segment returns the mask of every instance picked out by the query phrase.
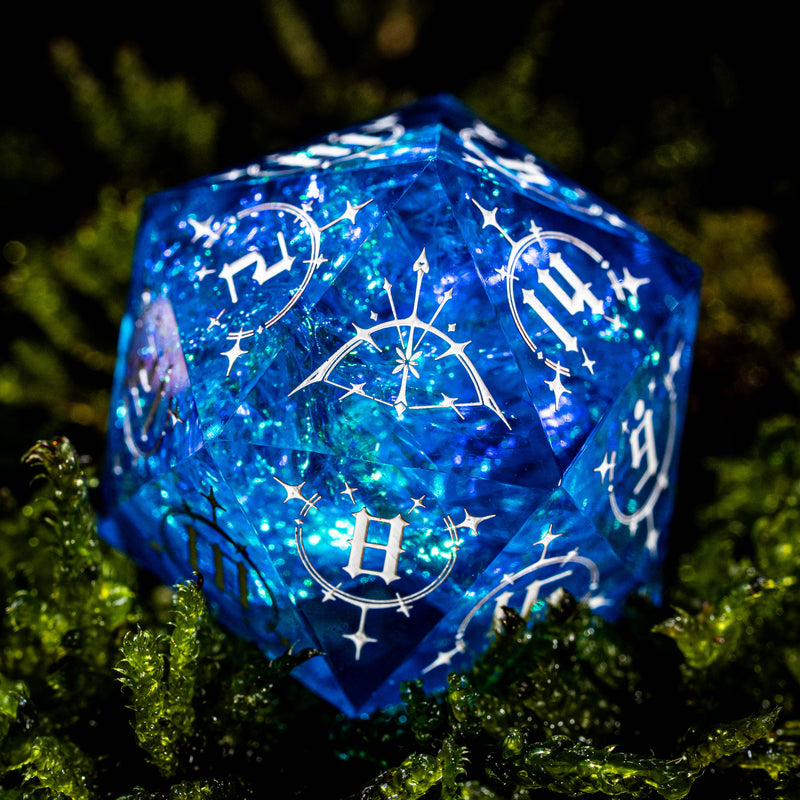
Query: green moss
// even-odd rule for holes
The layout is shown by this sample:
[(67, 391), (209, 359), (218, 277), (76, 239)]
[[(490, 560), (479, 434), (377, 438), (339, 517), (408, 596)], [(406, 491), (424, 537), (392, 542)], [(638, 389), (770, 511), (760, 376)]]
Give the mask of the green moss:
[[(799, 726), (790, 719), (781, 728), (776, 710), (726, 723), (702, 722), (702, 716), (719, 717), (728, 695), (719, 675), (766, 671), (751, 646), (753, 640), (773, 635), (798, 616), (793, 564), (780, 576), (721, 591), (736, 569), (718, 572), (717, 603), (652, 625), (653, 608), (632, 609), (623, 624), (605, 623), (567, 595), (553, 595), (546, 616), (532, 626), (508, 608), (491, 646), (468, 674), (451, 674), (445, 691), (429, 696), (414, 682), (404, 687), (405, 709), (374, 717), (373, 726), (339, 724), (314, 756), (320, 764), (316, 775), (295, 773), (290, 752), (327, 729), (320, 721), (332, 712), (287, 679), (292, 669), (317, 653), (305, 650), (270, 661), (248, 645), (222, 633), (209, 619), (199, 579), (177, 586), (166, 621), (156, 607), (138, 606), (131, 564), (99, 543), (81, 461), (66, 439), (37, 444), (24, 458), (44, 480), (19, 528), (26, 536), (12, 538), (20, 565), (8, 581), (0, 683), (0, 756), (6, 789), (88, 800), (98, 792), (136, 798), (247, 797), (257, 791), (261, 764), (284, 780), (293, 775), (301, 795), (315, 792), (353, 758), (379, 763), (369, 752), (407, 753), (375, 779), (364, 774), (361, 798), (494, 798), (544, 790), (566, 794), (678, 798), (687, 796), (703, 771), (713, 764), (715, 776), (735, 772), (757, 787), (790, 785)], [(797, 709), (797, 633), (784, 630), (782, 657), (769, 674), (788, 709)], [(777, 482), (766, 513), (750, 512), (753, 531), (778, 515), (776, 539), (791, 541), (796, 532), (778, 513), (793, 495), (793, 483)], [(109, 742), (121, 737), (119, 725), (133, 730), (130, 744), (108, 750)], [(785, 440), (771, 428), (771, 452)], [(85, 726), (111, 726), (97, 738)], [(111, 689), (115, 668), (125, 691)], [(671, 638), (679, 645), (680, 656), (666, 652)], [(751, 686), (742, 701), (760, 703)], [(718, 508), (731, 508), (731, 498), (721, 495)], [(666, 709), (672, 713), (672, 728), (663, 723)], [(734, 506), (745, 519), (744, 505)]]
[[(695, 353), (695, 387), (684, 453), (683, 506), (674, 539), (679, 558), (664, 590), (670, 612), (633, 599), (619, 623), (608, 624), (568, 597), (556, 597), (534, 627), (509, 609), (489, 649), (469, 673), (451, 676), (445, 691), (428, 695), (417, 682), (403, 688), (404, 707), (347, 721), (288, 676), (315, 651), (289, 652), (274, 661), (215, 626), (195, 580), (166, 590), (96, 539), (92, 471), (57, 432), (68, 431), (96, 456), (101, 452), (117, 329), (124, 305), (133, 242), (143, 195), (324, 130), (376, 115), (418, 93), (401, 58), (390, 81), (370, 70), (388, 56), (386, 32), (399, 24), (412, 41), (437, 43), (452, 23), (422, 3), (335, 3), (322, 23), (309, 3), (267, 2), (263, 49), (270, 66), (263, 74), (237, 67), (220, 78), (226, 113), (210, 86), (154, 72), (134, 47), (119, 48), (105, 69), (63, 38), (49, 44), (53, 68), (61, 80), (63, 123), (32, 134), (20, 119), (0, 135), (0, 177), (7, 181), (3, 219), (11, 219), (0, 296), (7, 337), (0, 348), (0, 409), (5, 424), (1, 479), (23, 492), (33, 466), (41, 477), (32, 498), (18, 506), (9, 491), (0, 489), (0, 800), (240, 800), (265, 796), (490, 800), (540, 800), (575, 795), (793, 800), (800, 796), (800, 441), (798, 341), (788, 325), (796, 308), (796, 277), (781, 263), (779, 207), (793, 191), (782, 175), (770, 208), (732, 206), (728, 190), (749, 198), (764, 180), (733, 143), (728, 117), (716, 135), (695, 97), (654, 97), (592, 120), (585, 112), (603, 86), (590, 80), (584, 97), (553, 85), (553, 74), (583, 55), (568, 3), (545, 2), (522, 14), (493, 58), (467, 58), (456, 92), (474, 108), (616, 202), (704, 267), (703, 317)], [(741, 450), (760, 425), (753, 451), (708, 462), (714, 485), (698, 505), (692, 492), (705, 454)], [(715, 80), (723, 81), (730, 56), (715, 51)], [(342, 63), (340, 50), (355, 54), (364, 74)], [(32, 448), (20, 469), (18, 455), (38, 437), (52, 437)], [(622, 82), (604, 82), (621, 96)]]

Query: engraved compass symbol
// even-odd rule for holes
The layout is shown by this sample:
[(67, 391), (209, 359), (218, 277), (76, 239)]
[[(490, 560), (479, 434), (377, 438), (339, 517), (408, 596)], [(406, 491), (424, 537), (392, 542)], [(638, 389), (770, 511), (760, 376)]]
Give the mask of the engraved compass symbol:
[[(543, 380), (553, 394), (555, 409), (559, 408), (565, 395), (573, 393), (561, 380), (578, 374), (584, 378), (595, 373), (594, 346), (616, 337), (628, 327), (627, 312), (640, 309), (639, 290), (651, 279), (633, 276), (626, 265), (622, 269), (622, 280), (598, 251), (577, 237), (560, 231), (544, 231), (531, 220), (528, 234), (516, 241), (497, 220), (498, 207), (487, 209), (472, 199), (482, 218), (482, 228), (494, 227), (511, 246), (507, 262), (496, 271), (505, 284), (507, 299), (512, 318), (522, 340), (553, 373), (552, 378)], [(546, 357), (542, 343), (536, 343), (529, 329), (544, 326), (558, 341), (551, 346), (552, 356)], [(585, 327), (581, 322), (591, 316), (594, 335), (589, 353), (579, 337)], [(582, 277), (586, 272), (603, 277), (603, 283), (598, 286)], [(614, 299), (607, 297), (609, 290)]]
[[(324, 225), (318, 225), (306, 208), (282, 202), (264, 202), (242, 209), (234, 216), (218, 221), (212, 216), (201, 222), (189, 216), (188, 223), (194, 231), (192, 242), (204, 239), (204, 248), (217, 247), (217, 260), (227, 259), (218, 270), (204, 264), (191, 275), (199, 292), (205, 280), (215, 276), (211, 281), (222, 300), (208, 319), (207, 333), (218, 327), (224, 341), (233, 343), (218, 354), (227, 360), (226, 377), (230, 375), (237, 360), (250, 351), (242, 345), (247, 340), (258, 336), (281, 320), (299, 301), (319, 267), (326, 261), (321, 252), (321, 234), (341, 222), (355, 223), (358, 212), (373, 200), (355, 205), (347, 201), (344, 209), (336, 218)], [(255, 302), (259, 310), (250, 316), (247, 306)]]
[(558, 202), (564, 204), (573, 210), (590, 217), (601, 218), (615, 227), (631, 227), (616, 212), (605, 208), (593, 199), (589, 197), (585, 190), (577, 186), (560, 187), (549, 178), (532, 153), (526, 153), (522, 159), (509, 154), (509, 144), (497, 132), (480, 120), (476, 120), (472, 126), (463, 129), (458, 133), (465, 150), (464, 161), (479, 167), (489, 167), (493, 172), (501, 174), (518, 184), (522, 189), (534, 192), (551, 200), (555, 194)]
[(533, 547), (541, 546), (541, 551), (536, 561), (523, 569), (503, 575), (499, 583), (481, 597), (470, 609), (461, 621), (456, 631), (451, 649), (439, 652), (436, 658), (421, 671), (423, 675), (443, 666), (449, 666), (454, 658), (467, 652), (467, 630), (477, 617), (485, 618), (487, 609), (492, 608), (492, 626), (487, 635), (499, 630), (503, 607), (509, 606), (519, 593), (524, 592), (519, 614), (527, 621), (543, 598), (541, 590), (552, 584), (561, 585), (578, 571), (582, 572), (587, 585), (587, 596), (590, 608), (598, 608), (609, 603), (605, 596), (596, 593), (599, 587), (599, 569), (592, 560), (579, 555), (577, 548), (563, 555), (548, 555), (548, 549), (552, 542), (563, 534), (554, 534), (552, 523), (547, 531)]
[[(434, 591), (446, 581), (454, 566), (463, 542), (458, 533), (458, 528), (466, 528), (475, 534), (480, 524), (496, 515), (477, 517), (464, 508), (464, 519), (456, 524), (450, 515), (442, 517), (437, 537), (428, 527), (429, 519), (417, 523), (416, 517), (426, 511), (425, 495), (409, 496), (407, 506), (391, 517), (375, 516), (356, 498), (361, 489), (342, 478), (343, 489), (338, 494), (346, 497), (357, 510), (348, 513), (352, 520), (348, 525), (350, 532), (346, 544), (346, 558), (342, 548), (326, 547), (320, 550), (318, 529), (308, 515), (319, 508), (321, 494), (305, 489), (306, 481), (294, 485), (273, 476), (286, 492), (284, 503), (296, 501), (302, 505), (294, 522), (297, 551), (305, 569), (322, 590), (322, 602), (338, 601), (356, 608), (359, 613), (358, 627), (354, 632), (341, 635), (354, 643), (354, 660), (360, 660), (363, 646), (380, 642), (366, 632), (367, 613), (393, 610), (409, 619), (415, 604)], [(403, 546), (418, 525), (425, 529), (425, 540), (442, 565), (437, 574), (419, 578), (420, 564), (414, 561), (420, 557)], [(317, 542), (316, 550), (308, 546), (309, 539)], [(338, 578), (344, 571), (350, 580)]]
[[(655, 522), (655, 508), (660, 498), (669, 485), (669, 474), (675, 453), (678, 411), (677, 395), (674, 379), (680, 370), (684, 343), (681, 339), (668, 360), (668, 369), (661, 382), (666, 398), (655, 398), (659, 387), (655, 377), (651, 377), (646, 393), (636, 399), (631, 415), (621, 420), (619, 427), (619, 442), (616, 449), (604, 453), (603, 461), (593, 470), (599, 474), (602, 485), (608, 477), (607, 489), (612, 512), (618, 521), (629, 528), (631, 537), (635, 536), (642, 522), (647, 529), (645, 547), (652, 556), (656, 558), (660, 533)], [(667, 418), (666, 433), (654, 418), (654, 409), (661, 409)]]
[[(419, 315), (420, 298), (424, 279), (431, 269), (424, 248), (412, 266), (416, 276), (416, 286), (411, 313), (399, 317), (392, 284), (384, 276), (383, 287), (392, 318), (379, 322), (377, 312), (371, 312), (372, 326), (363, 329), (354, 323), (355, 335), (337, 350), (292, 391), (289, 396), (316, 382), (324, 382), (343, 390), (340, 401), (352, 395), (358, 395), (393, 409), (398, 419), (403, 419), (408, 411), (448, 410), (464, 419), (463, 408), (483, 406), (495, 413), (510, 430), (509, 424), (466, 351), (471, 341), (458, 342), (451, 335), (458, 323), (448, 323), (446, 332), (435, 324), (453, 298), (452, 287), (442, 294), (436, 309), (428, 322)], [(468, 398), (448, 394), (452, 389), (435, 385), (438, 379), (437, 362), (450, 357), (455, 358), (466, 373), (471, 386)], [(374, 371), (379, 377), (367, 388), (367, 380), (349, 380), (336, 373), (353, 372), (353, 360), (346, 357), (358, 351), (363, 361), (378, 365)]]
[(405, 132), (405, 128), (399, 121), (399, 115), (391, 114), (362, 126), (359, 130), (341, 133), (334, 132), (328, 135), (324, 141), (309, 145), (303, 150), (277, 153), (267, 156), (263, 164), (253, 163), (245, 169), (233, 170), (220, 177), (231, 180), (243, 177), (270, 177), (293, 174), (306, 170), (326, 169), (335, 164), (357, 160), (375, 161), (386, 159), (387, 155), (383, 150), (398, 141)]
[[(522, 159), (501, 155), (500, 152), (507, 147), (507, 143), (497, 132), (478, 119), (472, 127), (464, 128), (458, 133), (467, 153), (463, 158), (467, 162), (479, 167), (488, 166), (515, 181), (523, 188), (528, 189), (538, 186), (550, 186), (550, 181), (532, 153), (528, 154)], [(494, 157), (488, 151), (490, 147), (496, 151)]]
[[(151, 542), (156, 549), (163, 549), (183, 571), (186, 564), (204, 580), (210, 579), (208, 586), (213, 586), (218, 594), (227, 596), (237, 602), (243, 614), (258, 615), (263, 632), (274, 631), (278, 622), (278, 608), (276, 600), (268, 582), (250, 553), (247, 545), (241, 543), (220, 520), (220, 512), (227, 511), (215, 495), (213, 487), (209, 487), (208, 493), (199, 492), (208, 507), (202, 511), (191, 506), (184, 500), (180, 506), (167, 509), (161, 518), (160, 532), (161, 543)], [(177, 553), (177, 543), (187, 550)], [(258, 601), (251, 604), (251, 597)]]
[(137, 461), (147, 458), (158, 451), (168, 431), (184, 423), (179, 407), (179, 395), (190, 385), (177, 327), (171, 304), (165, 297), (153, 297), (149, 291), (142, 294), (143, 308), (136, 321), (130, 346), (122, 400), (124, 409), (122, 416), (124, 442), (128, 450)]

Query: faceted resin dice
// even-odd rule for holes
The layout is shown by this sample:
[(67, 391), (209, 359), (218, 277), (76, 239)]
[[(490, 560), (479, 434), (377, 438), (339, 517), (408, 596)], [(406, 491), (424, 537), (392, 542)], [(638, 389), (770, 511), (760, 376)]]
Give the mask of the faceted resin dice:
[(488, 642), (503, 605), (535, 617), (549, 594), (562, 587), (609, 615), (632, 589), (656, 590), (675, 487), (679, 445), (699, 299), (700, 270), (653, 236), (488, 126), (453, 98), (440, 95), (375, 121), (323, 137), (307, 146), (155, 195), (145, 205), (120, 343), (109, 428), (103, 535), (170, 582), (202, 573), (208, 597), (226, 624), (274, 656), (290, 647), (314, 647), (325, 653), (297, 670), (299, 679), (350, 715), (398, 701), (400, 681), (420, 676), (436, 687), (451, 670), (465, 669)]

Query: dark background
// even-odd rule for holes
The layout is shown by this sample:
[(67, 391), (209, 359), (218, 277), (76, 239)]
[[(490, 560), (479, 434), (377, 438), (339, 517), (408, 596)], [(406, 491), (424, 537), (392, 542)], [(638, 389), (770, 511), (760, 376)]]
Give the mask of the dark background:
[[(636, 646), (593, 650), (602, 661), (584, 679), (610, 687), (574, 716), (609, 720), (620, 695), (626, 694), (622, 745), (646, 756), (680, 753), (684, 732), (783, 705), (787, 721), (796, 719), (798, 644), (797, 604), (796, 419), (741, 470), (733, 457), (748, 454), (761, 423), (779, 414), (799, 415), (800, 341), (795, 313), (800, 285), (795, 247), (798, 206), (796, 25), (773, 4), (759, 1), (737, 12), (729, 2), (484, 2), (468, 13), (465, 2), (412, 0), (232, 0), (226, 3), (41, 4), (5, 3), (0, 27), (0, 528), (13, 534), (2, 541), (0, 578), (33, 580), (29, 551), (43, 530), (26, 498), (32, 472), (19, 458), (39, 438), (65, 434), (99, 467), (119, 324), (124, 305), (139, 208), (144, 195), (389, 110), (430, 92), (447, 91), (694, 259), (704, 270), (703, 300), (665, 582), (666, 599), (707, 620), (717, 602), (720, 624), (699, 631), (727, 649), (713, 669), (690, 669), (665, 637), (648, 636), (654, 613), (613, 636), (632, 635)], [(45, 717), (80, 716), (74, 735), (94, 754), (111, 797), (138, 785), (168, 788), (138, 752), (115, 672), (98, 681), (81, 659), (103, 627), (93, 618), (75, 659), (36, 662), (4, 620), (3, 674), (14, 679), (13, 665), (37, 675), (35, 689), (73, 674), (90, 685), (81, 703), (39, 690), (35, 702)], [(272, 753), (267, 773), (275, 786), (295, 768), (297, 751), (315, 760), (298, 782), (337, 795), (336, 785), (357, 785), (400, 760), (393, 726), (345, 728), (312, 704), (304, 716), (290, 689), (279, 689), (290, 728), (253, 727), (256, 752)], [(206, 750), (187, 751), (186, 774), (227, 774), (227, 764), (241, 764), (253, 786), (263, 787), (264, 768), (243, 733), (235, 752), (214, 753), (215, 727)], [(568, 661), (547, 643), (543, 661), (554, 673), (532, 672), (565, 717), (573, 713), (554, 675)], [(746, 781), (714, 767), (697, 783), (698, 796), (753, 797), (732, 789)], [(762, 580), (743, 594), (736, 586), (755, 577), (753, 564), (786, 588), (768, 593)], [(646, 701), (634, 708), (625, 686), (642, 686)], [(796, 736), (788, 724), (783, 753), (796, 754)], [(138, 578), (138, 597), (150, 597), (153, 579)], [(476, 749), (471, 766), (481, 776), (487, 760)], [(37, 557), (50, 575), (47, 549), (39, 545)], [(585, 684), (562, 670), (563, 687)], [(724, 627), (732, 603), (738, 624)], [(709, 463), (727, 455), (718, 474)], [(354, 742), (351, 761), (338, 758)], [(637, 653), (623, 671), (623, 655)], [(53, 535), (61, 545), (67, 526)]]
[[(37, 437), (65, 433), (96, 460), (102, 458), (103, 404), (108, 392), (118, 314), (125, 283), (110, 286), (107, 299), (69, 288), (64, 301), (83, 318), (90, 343), (106, 358), (83, 362), (30, 314), (10, 281), (22, 267), (6, 243), (21, 242), (41, 259), (27, 264), (28, 273), (42, 269), (94, 214), (104, 185), (119, 193), (146, 192), (214, 171), (331, 129), (379, 114), (429, 92), (449, 91), (585, 185), (646, 224), (701, 264), (707, 275), (684, 451), (681, 513), (714, 491), (702, 465), (708, 456), (745, 451), (761, 419), (797, 406), (786, 375), (800, 344), (793, 313), (800, 282), (795, 264), (794, 226), (797, 216), (795, 31), (787, 19), (763, 2), (738, 13), (725, 3), (564, 2), (483, 4), (470, 13), (458, 2), (249, 0), (215, 5), (142, 2), (93, 10), (89, 4), (61, 4), (45, 11), (36, 3), (16, 3), (3, 12), (0, 245), (4, 245), (2, 311), (4, 334), (1, 353), (8, 387), (0, 398), (4, 435), (1, 484), (20, 485), (18, 457)], [(129, 108), (123, 118), (124, 141), (104, 150), (77, 99), (85, 76), (66, 77), (54, 54), (65, 41), (73, 43), (85, 69), (113, 104), (122, 90), (116, 63), (121, 48), (132, 48), (152, 83), (180, 80), (218, 122), (212, 145), (198, 152), (164, 135), (143, 156), (126, 160), (150, 134)], [(62, 408), (42, 387), (48, 379), (28, 368), (15, 343), (22, 338), (54, 356), (66, 375)], [(68, 258), (47, 280), (70, 284)], [(128, 267), (130, 241), (120, 241), (118, 272)]]
[[(122, 44), (136, 45), (147, 68), (156, 76), (184, 75), (201, 99), (221, 107), (225, 125), (216, 157), (219, 166), (246, 160), (252, 155), (355, 120), (349, 115), (359, 104), (355, 95), (369, 87), (373, 102), (361, 105), (390, 105), (427, 93), (447, 91), (492, 105), (492, 93), (514, 73), (509, 61), (518, 50), (536, 52), (537, 66), (530, 105), (553, 102), (573, 117), (584, 142), (576, 156), (578, 177), (598, 189), (607, 178), (599, 152), (625, 139), (632, 161), (654, 135), (658, 106), (678, 102), (683, 108), (687, 130), (698, 127), (715, 144), (696, 182), (695, 204), (721, 206), (754, 204), (792, 219), (796, 210), (796, 31), (787, 18), (763, 2), (738, 13), (725, 4), (676, 1), (668, 3), (597, 2), (503, 3), (468, 14), (460, 2), (235, 2), (206, 11), (194, 4), (145, 1), (98, 13), (88, 4), (58, 4), (45, 12), (34, 3), (15, 3), (3, 12), (3, 125), (36, 134), (45, 153), (61, 161), (63, 178), (52, 196), (31, 206), (24, 184), (4, 190), (4, 225), (10, 233), (69, 228), (82, 204), (93, 202), (90, 190), (100, 168), (81, 148), (81, 130), (71, 117), (69, 96), (51, 66), (50, 45), (58, 36), (73, 40), (100, 81), (112, 82), (114, 55)], [(274, 31), (283, 6), (296, 9), (311, 27), (321, 60), (310, 55), (307, 67), (292, 64)], [(348, 105), (313, 91), (333, 81), (345, 97), (348, 82), (353, 90)], [(390, 17), (405, 8), (411, 24), (392, 26)], [(259, 83), (267, 108), (259, 108), (254, 86)], [(522, 125), (512, 132), (525, 139)]]

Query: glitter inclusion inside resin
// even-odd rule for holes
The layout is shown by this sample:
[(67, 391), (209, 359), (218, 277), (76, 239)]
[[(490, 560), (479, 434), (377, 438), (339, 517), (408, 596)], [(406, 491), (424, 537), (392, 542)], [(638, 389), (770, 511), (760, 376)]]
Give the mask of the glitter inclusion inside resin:
[(430, 687), (442, 685), (449, 670), (465, 669), (486, 645), (503, 605), (535, 618), (549, 594), (562, 587), (610, 617), (634, 588), (656, 594), (671, 510), (699, 299), (700, 270), (658, 239), (480, 120), (451, 96), (436, 96), (375, 121), (322, 137), (298, 150), (270, 155), (256, 163), (152, 196), (145, 205), (135, 256), (130, 296), (121, 332), (109, 430), (103, 535), (170, 582), (201, 572), (209, 599), (225, 623), (275, 657), (291, 645), (324, 651), (295, 673), (303, 682), (350, 715), (399, 701), (399, 682), (421, 676)]

